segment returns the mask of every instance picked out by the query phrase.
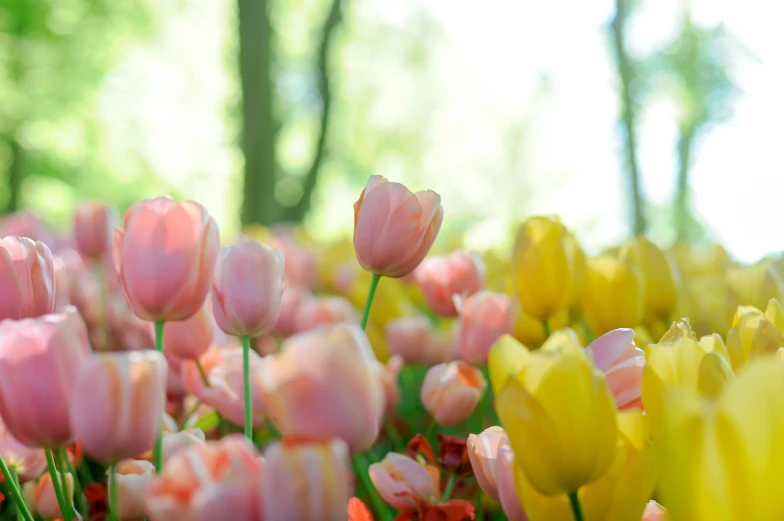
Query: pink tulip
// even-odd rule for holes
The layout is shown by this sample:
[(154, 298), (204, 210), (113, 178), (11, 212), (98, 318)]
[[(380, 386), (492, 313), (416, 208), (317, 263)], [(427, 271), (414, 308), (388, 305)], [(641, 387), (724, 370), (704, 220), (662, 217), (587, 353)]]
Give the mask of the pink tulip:
[(342, 438), (352, 451), (360, 452), (368, 449), (376, 441), (384, 412), (385, 399), (380, 366), (364, 333), (358, 326), (340, 324), (331, 327), (294, 335), (284, 342), (280, 353), (266, 358), (258, 377), (269, 412), (284, 437), (301, 440), (316, 440), (330, 438)]
[(197, 359), (204, 354), (213, 342), (217, 328), (211, 307), (207, 301), (198, 312), (189, 318), (181, 321), (174, 321), (167, 324), (164, 331), (164, 343), (166, 353), (184, 359)]
[(454, 359), (454, 344), (450, 338), (435, 330), (429, 319), (422, 316), (407, 316), (387, 322), (385, 329), (386, 338), (390, 351), (394, 354), (401, 356), (406, 363), (415, 364), (419, 363), (429, 365), (448, 361)]
[(473, 412), (480, 400), (488, 384), (481, 372), (466, 362), (460, 361), (441, 364), (431, 367), (426, 374), (421, 390), (421, 400), (425, 408), (434, 418), (437, 423), (446, 427), (455, 425), (467, 419)]
[(370, 465), (368, 472), (374, 485), (384, 500), (396, 509), (414, 509), (417, 505), (415, 498), (433, 502), (439, 492), (438, 475), (432, 475), (427, 468), (415, 460), (405, 455), (391, 452), (379, 463)]
[(0, 238), (11, 236), (28, 237), (35, 241), (39, 241), (50, 246), (56, 245), (57, 239), (56, 233), (36, 215), (28, 211), (19, 211), (8, 215), (0, 219)]
[(645, 356), (643, 351), (635, 346), (634, 341), (635, 332), (631, 329), (616, 329), (605, 334), (598, 338), (586, 348), (585, 352), (590, 353), (597, 368), (603, 372), (608, 385), (614, 396), (619, 410), (642, 409), (641, 393), (641, 385), (643, 369), (645, 364)]
[(431, 190), (414, 193), (401, 184), (388, 182), (384, 177), (375, 175), (370, 177), (367, 185), (354, 206), (354, 247), (359, 264), (366, 270), (379, 275), (396, 278), (402, 277), (412, 272), (420, 264), (431, 248), (439, 231), (443, 218), (443, 209), (439, 195)]
[(325, 326), (342, 323), (349, 324), (358, 324), (360, 319), (358, 312), (346, 298), (338, 296), (331, 296), (327, 297), (313, 297), (305, 301), (300, 305), (296, 315), (296, 328), (298, 332), (303, 332)]
[(390, 414), (397, 406), (400, 400), (400, 387), (398, 383), (398, 376), (404, 365), (403, 359), (397, 355), (392, 355), (382, 369), (381, 378), (384, 389), (385, 399), (386, 404), (385, 409)]
[(528, 521), (528, 518), (524, 511), (517, 493), (514, 476), (515, 472), (514, 454), (509, 444), (508, 438), (505, 438), (498, 446), (496, 461), (496, 484), (500, 503), (503, 511), (509, 521)]
[(458, 350), (461, 358), (473, 364), (487, 364), (489, 351), (498, 338), (513, 331), (518, 311), (517, 307), (505, 294), (483, 291), (457, 302), (459, 313)]
[(353, 493), (353, 476), (349, 467), (349, 457), (347, 448), (343, 440), (334, 440), (310, 443), (275, 442), (267, 446), (264, 452), (265, 466), (265, 477), (262, 486), (264, 521), (344, 521), (346, 517), (346, 506)]
[(495, 501), (499, 501), (497, 486), (497, 462), (499, 446), (504, 442), (508, 444), (508, 438), (503, 428), (494, 426), (486, 429), (478, 435), (472, 434), (468, 435), (467, 444), (468, 454), (478, 483), (484, 492)]
[(202, 306), (210, 288), (219, 248), (219, 238), (217, 226), (204, 207), (192, 201), (179, 203), (163, 196), (138, 202), (129, 208), (124, 217), (124, 231), (115, 230), (114, 253), (116, 266), (119, 273), (124, 291), (133, 312), (140, 318), (150, 321), (160, 321), (183, 320), (195, 314)]
[(164, 460), (167, 461), (172, 458), (177, 454), (194, 446), (203, 446), (206, 440), (205, 433), (200, 429), (192, 428), (177, 432), (173, 432), (165, 433), (163, 437)]
[[(49, 520), (63, 517), (61, 512), (50, 474), (45, 472), (37, 484), (31, 481), (26, 483), (23, 488), (23, 494), (25, 502), (33, 515), (38, 515), (44, 519)], [(73, 476), (69, 473), (59, 474), (68, 490), (74, 490), (74, 483)]]
[(55, 303), (55, 282), (53, 257), (48, 247), (43, 242), (36, 242), (24, 237), (8, 236), (0, 240), (0, 312), (0, 320), (8, 318), (15, 319), (34, 317), (53, 312)]
[(287, 286), (283, 291), (281, 298), (280, 312), (272, 331), (274, 335), (284, 337), (289, 336), (297, 332), (297, 325), (296, 320), (299, 309), (302, 304), (313, 296), (309, 290), (294, 286)]
[(0, 421), (0, 456), (7, 465), (16, 469), (19, 478), (22, 483), (37, 478), (46, 468), (46, 463), (45, 454), (42, 449), (29, 447), (21, 443), (9, 432), (4, 424)]
[(73, 429), (80, 440), (85, 451), (97, 460), (112, 463), (127, 458), (136, 457), (151, 448), (160, 429), (163, 412), (162, 396), (165, 389), (166, 364), (163, 355), (154, 351), (97, 354), (85, 360), (74, 382), (70, 409)]
[(80, 205), (77, 209), (74, 216), (74, 237), (80, 252), (88, 258), (99, 259), (105, 256), (108, 252), (113, 239), (113, 231), (117, 221), (116, 212), (110, 207), (102, 203), (93, 202)]
[(445, 317), (452, 317), (457, 316), (457, 311), (453, 300), (455, 296), (466, 297), (482, 290), (485, 283), (485, 266), (481, 257), (477, 254), (470, 254), (462, 250), (458, 250), (449, 255), (426, 258), (413, 273), (429, 306), (438, 314)]
[(126, 459), (116, 464), (114, 474), (110, 474), (109, 479), (110, 486), (115, 479), (118, 498), (115, 514), (120, 521), (141, 521), (147, 517), (144, 494), (146, 489), (155, 477), (154, 465), (147, 461), (141, 460)]
[(7, 320), (0, 323), (0, 414), (8, 430), (22, 443), (33, 447), (56, 448), (71, 443), (76, 438), (70, 423), (69, 403), (74, 379), (89, 350), (86, 329), (74, 309), (70, 307), (68, 312), (43, 316), (19, 321)]
[(644, 513), (641, 521), (668, 521), (668, 516), (666, 510), (659, 504), (656, 501), (652, 500), (647, 503)]
[(284, 258), (279, 249), (272, 250), (257, 241), (246, 241), (237, 245), (227, 247), (221, 250), (213, 284), (213, 305), (216, 321), (223, 331), (230, 335), (255, 337), (269, 332), (277, 320), (280, 310), (284, 271)]
[[(225, 348), (213, 347), (200, 359), (210, 385), (206, 387), (195, 362), (190, 360), (184, 361), (181, 370), (181, 378), (186, 389), (195, 395), (204, 403), (213, 407), (229, 420), (238, 425), (244, 425), (244, 398), (243, 365), (243, 352), (241, 347)], [(263, 360), (255, 351), (249, 350), (252, 393), (252, 415), (254, 428), (262, 426), (266, 417), (266, 408), (259, 384), (254, 377), (263, 365)]]
[(247, 439), (238, 435), (230, 435), (217, 442), (210, 442), (203, 446), (197, 446), (184, 450), (168, 461), (160, 475), (155, 478), (147, 488), (145, 496), (146, 507), (150, 521), (168, 521), (172, 520), (205, 521), (225, 520), (240, 521), (262, 521), (262, 498), (259, 492), (262, 486), (263, 462)]

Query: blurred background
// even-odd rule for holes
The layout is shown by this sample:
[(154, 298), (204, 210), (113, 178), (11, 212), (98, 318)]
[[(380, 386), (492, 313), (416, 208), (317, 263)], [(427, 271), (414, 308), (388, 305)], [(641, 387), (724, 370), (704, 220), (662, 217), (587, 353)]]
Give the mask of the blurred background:
[(634, 0), (568, 1), (486, 0), (482, 3), (444, 0), (5, 0), (0, 3), (0, 213), (30, 209), (55, 226), (69, 226), (73, 208), (83, 200), (103, 198), (123, 208), (140, 198), (164, 193), (203, 202), (229, 235), (249, 223), (303, 222), (315, 236), (331, 237), (351, 231), (352, 205), (370, 174), (379, 173), (416, 189), (431, 188), (441, 193), (447, 217), (442, 234), (466, 233), (468, 245), (481, 248), (508, 241), (510, 226), (531, 214), (558, 213), (591, 253), (643, 231), (665, 247), (676, 240), (719, 240), (741, 261), (784, 248), (784, 233), (776, 233), (784, 184), (784, 157), (779, 150), (784, 109), (784, 33), (780, 29), (781, 10), (766, 0)]

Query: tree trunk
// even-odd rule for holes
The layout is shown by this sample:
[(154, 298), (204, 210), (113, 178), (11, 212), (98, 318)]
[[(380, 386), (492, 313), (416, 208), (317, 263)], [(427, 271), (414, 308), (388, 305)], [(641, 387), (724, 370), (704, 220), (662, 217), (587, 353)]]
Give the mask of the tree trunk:
[(238, 0), (239, 57), (242, 97), (242, 147), (245, 159), (244, 180), (241, 220), (243, 225), (251, 223), (271, 224), (279, 220), (279, 208), (274, 196), (276, 180), (275, 131), (276, 124), (273, 113), (273, 98), (274, 88), (271, 67), (272, 57), (270, 20), (268, 10), (268, 0)]
[(6, 208), (7, 212), (10, 213), (17, 211), (21, 208), (21, 187), (24, 174), (24, 170), (25, 154), (24, 149), (14, 137), (10, 137), (9, 143), (11, 154), (11, 159), (8, 172), (8, 180), (9, 196)]
[(674, 206), (674, 224), (677, 240), (681, 241), (690, 239), (690, 235), (692, 220), (689, 191), (689, 178), (691, 162), (691, 153), (693, 146), (696, 130), (693, 126), (689, 125), (681, 128), (677, 149), (679, 165), (675, 197)]

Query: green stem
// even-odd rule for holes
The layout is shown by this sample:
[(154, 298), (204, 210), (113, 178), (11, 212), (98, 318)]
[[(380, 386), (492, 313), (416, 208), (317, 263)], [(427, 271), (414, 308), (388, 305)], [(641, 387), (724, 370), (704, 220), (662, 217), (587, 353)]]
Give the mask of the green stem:
[(449, 500), (455, 486), (457, 477), (456, 474), (451, 474), (441, 499), (442, 502)]
[[(163, 422), (161, 422), (161, 426), (158, 432), (154, 448), (153, 458), (156, 474), (159, 474), (162, 468), (163, 462)], [(156, 350), (162, 354), (164, 351), (164, 329), (165, 321), (155, 321), (155, 332)], [(165, 408), (165, 393), (161, 398), (164, 402), (164, 410)]]
[(365, 306), (363, 313), (361, 324), (363, 330), (365, 330), (369, 319), (370, 312), (375, 295), (379, 282), (381, 278), (381, 275), (373, 273), (372, 277)]
[(392, 521), (392, 516), (390, 511), (378, 492), (369, 476), (368, 471), (369, 466), (365, 457), (361, 454), (357, 454), (353, 456), (352, 460), (357, 477), (367, 491), (376, 510), (382, 521)]
[[(16, 488), (19, 489), (21, 487), (15, 465), (14, 467), (13, 465), (8, 469), (11, 475), (11, 480)], [(21, 510), (18, 508), (16, 508), (16, 516), (17, 521), (22, 521), (23, 518)]]
[(571, 505), (572, 510), (574, 515), (575, 521), (584, 521), (584, 519), (577, 491), (576, 491), (569, 494), (569, 498)]
[(205, 370), (199, 359), (196, 359), (195, 362), (205, 387), (210, 387), (210, 384)]
[(58, 448), (56, 453), (61, 470), (61, 472), (67, 471), (73, 476), (74, 482), (74, 496), (78, 511), (83, 515), (86, 515), (87, 511), (87, 505), (83, 493), (79, 477), (69, 457), (65, 448)]
[(543, 319), (542, 322), (543, 327), (545, 334), (545, 340), (550, 337), (551, 333), (551, 331), (548, 319)]
[(16, 505), (18, 513), (20, 512), (26, 521), (33, 521), (35, 520), (24, 502), (16, 476), (16, 472), (14, 467), (8, 468), (1, 456), (0, 458), (0, 469), (5, 480), (8, 484), (11, 495)]
[(247, 438), (252, 442), (253, 440), (252, 395), (250, 381), (250, 337), (246, 335), (242, 336), (243, 354), (243, 368), (245, 420), (244, 431)]
[(66, 502), (61, 485), (60, 477), (58, 474), (53, 453), (51, 449), (46, 449), (45, 452), (48, 468), (57, 500), (63, 517), (63, 521), (73, 521), (73, 511), (71, 505)]
[(94, 264), (94, 273), (98, 281), (100, 293), (99, 307), (101, 311), (100, 320), (101, 321), (100, 325), (104, 340), (104, 349), (108, 351), (111, 350), (111, 342), (109, 328), (109, 309), (110, 305), (105, 274), (105, 266), (100, 260), (96, 260)]
[(437, 424), (435, 419), (432, 419), (430, 423), (430, 424), (425, 432), (424, 436), (429, 442), (436, 430)]
[(484, 494), (483, 489), (479, 488), (477, 499), (477, 504), (475, 517), (475, 521), (484, 521)]
[(116, 473), (116, 464), (114, 464), (109, 467), (108, 493), (109, 513), (108, 521), (118, 521), (118, 516), (117, 514), (119, 510), (118, 499), (117, 474)]
[(405, 451), (406, 446), (404, 441), (402, 437), (391, 420), (387, 419), (385, 422), (385, 430), (395, 450), (401, 452)]
[(194, 415), (201, 405), (201, 401), (197, 400), (194, 405), (186, 414), (180, 425), (181, 429), (185, 427), (192, 416)]

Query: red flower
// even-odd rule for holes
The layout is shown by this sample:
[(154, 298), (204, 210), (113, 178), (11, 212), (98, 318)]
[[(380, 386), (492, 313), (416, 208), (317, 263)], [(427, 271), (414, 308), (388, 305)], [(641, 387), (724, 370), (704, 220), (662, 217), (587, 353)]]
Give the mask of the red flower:
[(408, 444), (409, 455), (414, 458), (421, 454), (427, 460), (446, 472), (462, 476), (471, 474), (472, 468), (468, 455), (465, 440), (452, 436), (438, 434), (439, 449), (437, 459), (431, 446), (426, 438), (421, 434), (417, 434)]
[(347, 508), (348, 521), (374, 521), (372, 514), (368, 507), (357, 497), (353, 497), (349, 500)]
[(414, 498), (417, 503), (416, 510), (405, 511), (399, 514), (394, 521), (474, 521), (475, 517), (475, 508), (470, 502), (463, 500), (452, 500), (438, 504), (433, 504), (417, 498)]
[(104, 521), (108, 516), (108, 493), (106, 484), (93, 482), (88, 485), (84, 490), (84, 495), (89, 504), (87, 521)]

